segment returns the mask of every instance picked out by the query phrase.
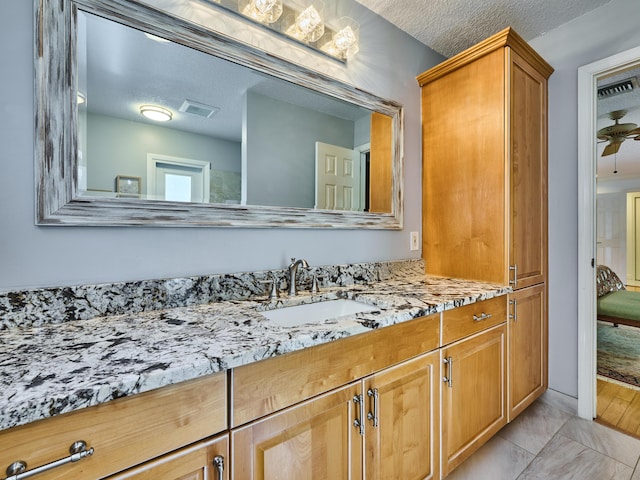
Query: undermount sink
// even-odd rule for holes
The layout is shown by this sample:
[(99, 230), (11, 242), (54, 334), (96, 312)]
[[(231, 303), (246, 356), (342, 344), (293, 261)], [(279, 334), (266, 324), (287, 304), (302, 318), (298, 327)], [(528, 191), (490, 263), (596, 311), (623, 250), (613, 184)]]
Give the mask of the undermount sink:
[(284, 327), (294, 327), (307, 324), (317, 323), (343, 316), (352, 314), (379, 310), (379, 308), (366, 304), (352, 300), (344, 299), (334, 300), (286, 307), (260, 312), (260, 314), (271, 320), (274, 324)]

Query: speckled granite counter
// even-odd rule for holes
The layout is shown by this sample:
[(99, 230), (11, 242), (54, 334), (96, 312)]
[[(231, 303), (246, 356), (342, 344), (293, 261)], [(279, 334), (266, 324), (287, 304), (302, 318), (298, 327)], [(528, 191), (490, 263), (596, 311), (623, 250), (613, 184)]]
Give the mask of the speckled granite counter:
[[(302, 292), (297, 298), (268, 301), (265, 297), (252, 300), (230, 300), (206, 304), (102, 317), (4, 330), (0, 342), (0, 378), (3, 388), (0, 394), (0, 429), (3, 429), (223, 370), (326, 342), (508, 293), (510, 287), (416, 275), (406, 275), (401, 279), (395, 278), (362, 285), (332, 286), (316, 296)], [(342, 317), (324, 323), (291, 328), (278, 327), (261, 315), (258, 311), (284, 305), (304, 303), (335, 298), (350, 298), (379, 307), (375, 311)]]

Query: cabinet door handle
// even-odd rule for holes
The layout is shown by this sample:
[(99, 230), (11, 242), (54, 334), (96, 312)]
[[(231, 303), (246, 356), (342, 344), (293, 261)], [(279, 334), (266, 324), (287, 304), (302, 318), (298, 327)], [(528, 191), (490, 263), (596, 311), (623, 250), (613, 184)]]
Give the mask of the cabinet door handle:
[(359, 409), (358, 410), (359, 417), (356, 418), (353, 423), (354, 427), (359, 428), (360, 435), (364, 435), (365, 431), (364, 420), (364, 400), (362, 394), (358, 394), (353, 397), (353, 402), (358, 405)]
[(94, 447), (87, 449), (87, 445), (85, 441), (80, 440), (73, 443), (69, 448), (70, 456), (66, 457), (30, 470), (26, 471), (27, 465), (25, 461), (17, 461), (11, 464), (6, 470), (7, 477), (3, 480), (21, 480), (69, 463), (78, 461), (85, 457), (93, 455), (94, 451)]
[(448, 374), (443, 377), (443, 382), (447, 383), (448, 387), (452, 388), (452, 356), (451, 358), (450, 356), (443, 359), (443, 362), (447, 368), (447, 373)]
[(218, 476), (218, 480), (224, 480), (224, 457), (222, 456), (215, 456), (213, 460), (213, 464), (215, 469), (216, 469)]
[(517, 264), (515, 264), (509, 266), (509, 270), (514, 272), (513, 276), (513, 280), (509, 280), (509, 284), (514, 286), (515, 288), (517, 285), (518, 269)]
[(377, 388), (371, 389), (371, 388), (367, 390), (367, 394), (373, 401), (373, 412), (370, 411), (367, 415), (367, 419), (372, 420), (373, 427), (378, 427), (379, 422), (378, 409), (379, 393)]
[(517, 322), (517, 300), (513, 299), (514, 300), (509, 300), (509, 304), (512, 305), (513, 305), (513, 314), (511, 314), (510, 313), (509, 318), (514, 320), (514, 322)]
[(474, 314), (473, 316), (473, 320), (477, 322), (478, 321), (482, 321), (488, 319), (492, 317), (492, 314), (487, 314), (483, 312), (482, 313), (480, 316), (478, 316)]

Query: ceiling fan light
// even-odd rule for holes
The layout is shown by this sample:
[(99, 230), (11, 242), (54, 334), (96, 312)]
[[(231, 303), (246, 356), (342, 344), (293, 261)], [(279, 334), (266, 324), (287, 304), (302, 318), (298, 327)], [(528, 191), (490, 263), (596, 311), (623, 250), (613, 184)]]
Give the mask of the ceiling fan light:
[(140, 107), (140, 111), (141, 115), (151, 120), (161, 122), (170, 121), (173, 115), (171, 111), (165, 108), (159, 106), (149, 105), (144, 105)]

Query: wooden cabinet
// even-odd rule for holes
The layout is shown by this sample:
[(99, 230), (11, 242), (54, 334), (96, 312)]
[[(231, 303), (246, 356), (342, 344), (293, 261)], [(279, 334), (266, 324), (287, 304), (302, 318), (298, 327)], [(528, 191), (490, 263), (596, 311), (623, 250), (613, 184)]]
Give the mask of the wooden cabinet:
[(537, 285), (529, 288), (519, 290), (509, 295), (510, 310), (508, 327), (509, 349), (509, 420), (513, 419), (543, 393), (547, 384), (547, 365), (548, 337), (546, 317), (546, 290), (545, 285)]
[(439, 479), (439, 438), (440, 430), (439, 407), (440, 379), (439, 352), (435, 351), (386, 370), (366, 379), (364, 383), (365, 400), (368, 404), (368, 421), (365, 431), (365, 479), (370, 480), (382, 479), (413, 480)]
[[(498, 407), (496, 391), (488, 391), (486, 385), (496, 386), (504, 380), (495, 372), (477, 371), (481, 377), (493, 375), (485, 386), (478, 384), (476, 393), (463, 381), (458, 393), (454, 381), (462, 368), (471, 371), (476, 360), (498, 362), (497, 346), (483, 353), (494, 358), (478, 357), (482, 349), (464, 352), (473, 343), (461, 342), (443, 352), (443, 359), (452, 356), (454, 386), (443, 389), (443, 474), (447, 473), (472, 451), (476, 432), (491, 432), (508, 417), (512, 419), (547, 388), (547, 149), (547, 80), (554, 69), (509, 28), (421, 74), (417, 79), (422, 88), (423, 142), (423, 253), (427, 273), (477, 280), (512, 286), (510, 316), (517, 310), (517, 320), (511, 317), (508, 326), (508, 415)], [(487, 396), (471, 407), (472, 417), (463, 412), (462, 404), (479, 395)], [(443, 323), (443, 342), (448, 329), (445, 312)], [(482, 334), (474, 342), (489, 338)], [(461, 353), (466, 360), (455, 360)]]
[(364, 409), (364, 404), (354, 402), (354, 398), (360, 399), (361, 391), (360, 383), (358, 382), (294, 406), (238, 429), (233, 430), (231, 435), (233, 456), (233, 480), (297, 480), (305, 478), (314, 479), (357, 479), (362, 477), (362, 457), (363, 439), (354, 423), (362, 421), (361, 413)]
[(229, 480), (229, 472), (228, 463), (229, 459), (228, 434), (223, 436), (200, 442), (121, 473), (107, 478), (109, 480)]
[(71, 478), (86, 479), (103, 478), (203, 439), (227, 429), (227, 384), (225, 371), (215, 374), (150, 391), (16, 427), (0, 432), (0, 465), (4, 468), (17, 461), (25, 461), (27, 471), (69, 456), (69, 446), (79, 440), (84, 440), (95, 453), (78, 461), (59, 466), (37, 475), (38, 480), (67, 479)]
[(439, 355), (437, 351), (415, 358), (329, 393), (288, 408), (232, 431), (233, 469), (233, 480), (297, 480), (303, 478), (326, 479), (380, 479), (417, 480), (438, 478), (439, 412)]
[(442, 348), (440, 351), (443, 364), (442, 407), (442, 463), (441, 468), (443, 477), (461, 463), (506, 424), (507, 418), (505, 405), (506, 393), (506, 324), (497, 326)]
[(513, 285), (517, 289), (545, 282), (547, 269), (547, 78), (554, 70), (511, 29), (507, 29), (473, 47), (418, 76), (422, 91), (423, 130), (423, 253), (428, 273)]

